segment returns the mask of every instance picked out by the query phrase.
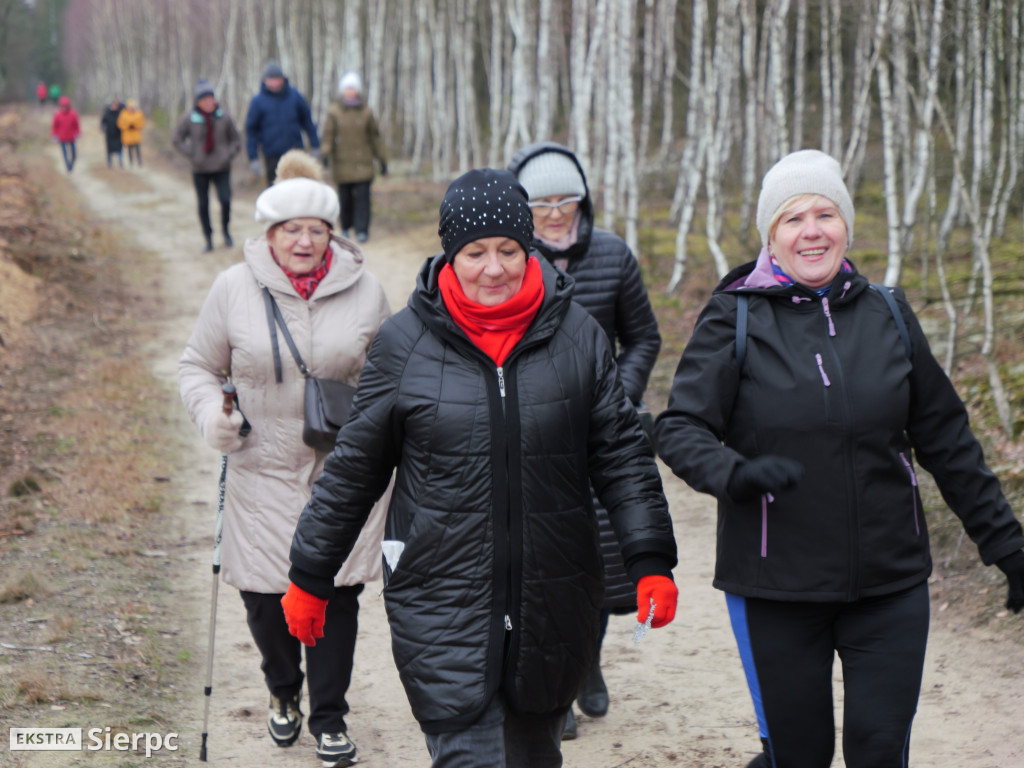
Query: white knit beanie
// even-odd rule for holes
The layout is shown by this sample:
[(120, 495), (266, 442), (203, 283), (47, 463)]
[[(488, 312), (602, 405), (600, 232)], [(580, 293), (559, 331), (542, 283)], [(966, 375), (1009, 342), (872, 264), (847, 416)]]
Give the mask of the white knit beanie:
[(552, 196), (586, 195), (586, 186), (576, 162), (567, 154), (557, 151), (546, 151), (531, 158), (522, 166), (517, 175), (518, 181), (526, 190), (531, 200)]
[(359, 75), (355, 72), (350, 71), (344, 74), (342, 78), (339, 80), (338, 89), (339, 93), (348, 88), (354, 88), (357, 92), (362, 93), (363, 88), (362, 81)]
[(291, 178), (277, 181), (258, 196), (255, 206), (255, 221), (264, 223), (266, 231), (276, 224), (288, 220), (298, 218), (318, 218), (332, 225), (339, 216), (340, 209), (338, 195), (333, 186), (308, 178)]
[(849, 246), (853, 239), (854, 208), (852, 199), (843, 179), (841, 167), (833, 157), (818, 150), (808, 149), (794, 152), (781, 158), (764, 176), (757, 206), (756, 223), (764, 248), (768, 247), (770, 222), (778, 210), (791, 198), (803, 194), (816, 194), (825, 197), (836, 205), (846, 224)]

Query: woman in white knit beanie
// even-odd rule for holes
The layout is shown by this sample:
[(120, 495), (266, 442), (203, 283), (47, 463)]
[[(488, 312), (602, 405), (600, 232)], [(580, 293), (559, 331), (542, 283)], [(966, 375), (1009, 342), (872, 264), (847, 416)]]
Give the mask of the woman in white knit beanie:
[(747, 768), (828, 768), (835, 750), (833, 667), (837, 655), (843, 666), (843, 750), (846, 766), (905, 766), (920, 693), (929, 622), (928, 578), (933, 567), (914, 458), (932, 474), (946, 503), (964, 523), (985, 564), (994, 564), (1008, 577), (1008, 609), (1024, 609), (1024, 535), (970, 427), (965, 407), (936, 359), (904, 293), (869, 283), (847, 256), (854, 229), (854, 206), (837, 161), (819, 150), (802, 150), (783, 157), (764, 176), (756, 217), (763, 247), (757, 259), (734, 269), (714, 291), (680, 360), (667, 406), (654, 427), (658, 453), (675, 474), (719, 501), (714, 586), (723, 591), (757, 717), (763, 749)]
[[(244, 260), (217, 276), (178, 367), (181, 397), (208, 444), (227, 457), (223, 514), (222, 577), (240, 591), (270, 697), (267, 725), (273, 744), (290, 747), (299, 738), (304, 716), (300, 696), (304, 681), (309, 696), (307, 728), (316, 740), (316, 753), (323, 766), (349, 766), (356, 760), (356, 746), (348, 736), (346, 695), (352, 671), (360, 593), (365, 583), (380, 577), (380, 543), (388, 494), (375, 508), (354, 551), (335, 579), (335, 595), (327, 612), (324, 640), (306, 651), (303, 672), (301, 643), (289, 634), (280, 600), (288, 587), (289, 549), (294, 528), (327, 455), (302, 441), (305, 376), (287, 341), (290, 336), (310, 376), (356, 385), (370, 345), (390, 311), (381, 284), (365, 268), (363, 255), (355, 244), (331, 234), (340, 209), (335, 188), (320, 181), (321, 165), (301, 150), (291, 150), (279, 160), (276, 182), (258, 196), (255, 215), (267, 233), (244, 242)], [(236, 409), (225, 415), (221, 390), (227, 380), (237, 389)], [(270, 754), (252, 758), (255, 764), (271, 765)]]

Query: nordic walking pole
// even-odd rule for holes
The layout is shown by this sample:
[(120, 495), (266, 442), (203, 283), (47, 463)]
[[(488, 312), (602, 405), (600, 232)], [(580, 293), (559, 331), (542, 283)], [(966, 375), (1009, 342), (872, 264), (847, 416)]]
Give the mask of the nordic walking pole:
[[(218, 594), (223, 517), (227, 463), (227, 454), (222, 454), (218, 490), (218, 506), (215, 526), (214, 549), (212, 561), (212, 587), (207, 656), (207, 666), (204, 693), (205, 698), (203, 727), (199, 760), (203, 762), (207, 762), (207, 749), (208, 723), (212, 690), (212, 683), (215, 625)], [(232, 383), (226, 382), (222, 387), (224, 413), (229, 416), (233, 411), (236, 388)]]

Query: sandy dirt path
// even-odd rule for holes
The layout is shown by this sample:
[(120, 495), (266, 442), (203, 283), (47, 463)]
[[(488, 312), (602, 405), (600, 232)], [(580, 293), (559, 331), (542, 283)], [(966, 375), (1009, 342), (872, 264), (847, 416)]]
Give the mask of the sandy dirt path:
[[(579, 715), (579, 739), (564, 744), (565, 765), (574, 768), (647, 768), (655, 766), (743, 768), (759, 749), (755, 722), (729, 627), (723, 596), (710, 586), (714, 554), (714, 506), (712, 498), (696, 494), (663, 470), (679, 547), (680, 563), (674, 575), (682, 591), (676, 621), (668, 628), (651, 632), (639, 646), (632, 641), (632, 617), (613, 618), (604, 648), (604, 670), (613, 701), (607, 717), (595, 721)], [(151, 285), (139, 288), (154, 298), (154, 314), (140, 333), (147, 341), (147, 357), (163, 389), (153, 396), (167, 412), (167, 441), (180, 447), (171, 485), (181, 545), (173, 549), (177, 578), (170, 587), (181, 609), (180, 628), (194, 637), (195, 688), (174, 728), (182, 734), (182, 747), (174, 760), (197, 765), (211, 580), (210, 560), (219, 456), (203, 443), (177, 397), (176, 363), (215, 273), (241, 258), (241, 247), (203, 255), (191, 180), (184, 161), (176, 168), (156, 166), (122, 172), (134, 177), (122, 192), (103, 164), (99, 132), (91, 132), (81, 141), (79, 166), (68, 177), (92, 207), (101, 225), (121, 231), (157, 264)], [(935, 611), (921, 702), (910, 751), (916, 768), (1007, 768), (1024, 765), (1024, 621), (1008, 637), (966, 627), (948, 612)], [(277, 749), (265, 731), (266, 693), (237, 590), (220, 586), (208, 763), (225, 766), (317, 766), (312, 739), (305, 733), (293, 749)], [(360, 766), (418, 768), (430, 765), (423, 739), (410, 713), (391, 658), (389, 636), (378, 582), (364, 591), (350, 705), (350, 734), (359, 746)], [(432, 227), (414, 234), (392, 235), (378, 227), (365, 247), (369, 269), (383, 280), (394, 310), (404, 306), (417, 266), (438, 246)], [(236, 242), (258, 234), (250, 198), (235, 200), (233, 230)], [(59, 150), (48, 149), (59, 166)], [(838, 753), (833, 765), (845, 765)]]

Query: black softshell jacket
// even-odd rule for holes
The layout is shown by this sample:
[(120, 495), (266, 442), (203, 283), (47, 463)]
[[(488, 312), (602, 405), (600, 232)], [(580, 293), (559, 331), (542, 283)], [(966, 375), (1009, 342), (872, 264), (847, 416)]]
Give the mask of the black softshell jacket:
[[(913, 457), (934, 476), (947, 504), (960, 518), (987, 565), (1024, 547), (1021, 530), (970, 429), (965, 408), (931, 351), (925, 336), (902, 291), (894, 292), (910, 335), (912, 350), (909, 360), (894, 319), (883, 299), (860, 274), (839, 272), (825, 301), (803, 286), (742, 289), (750, 295), (746, 359), (741, 371), (736, 360), (737, 287), (754, 266), (750, 262), (723, 279), (700, 316), (677, 369), (667, 409), (656, 421), (658, 454), (689, 485), (718, 498), (718, 527), (715, 587), (739, 595), (792, 601), (849, 601), (898, 591), (925, 581), (932, 568)], [(767, 453), (788, 457), (803, 463), (805, 474), (796, 487), (743, 504), (730, 498), (725, 488), (737, 462)]]
[(351, 414), (298, 523), (291, 552), (293, 582), (310, 592), (329, 598), (331, 579), (352, 547), (374, 501), (384, 492), (394, 467), (398, 467), (384, 539), (404, 544), (404, 550), (384, 589), (395, 661), (414, 713), (426, 733), (459, 730), (474, 722), (500, 686), (509, 706), (522, 713), (548, 713), (570, 706), (596, 653), (603, 576), (589, 486), (591, 482), (610, 513), (633, 578), (653, 573), (668, 575), (675, 562), (675, 543), (659, 474), (649, 445), (618, 379), (610, 346), (598, 324), (571, 300), (572, 280), (541, 260), (545, 293), (540, 312), (501, 369), (473, 344), (447, 314), (436, 283), (444, 260), (440, 255), (426, 262), (407, 308), (386, 321), (370, 349)]

